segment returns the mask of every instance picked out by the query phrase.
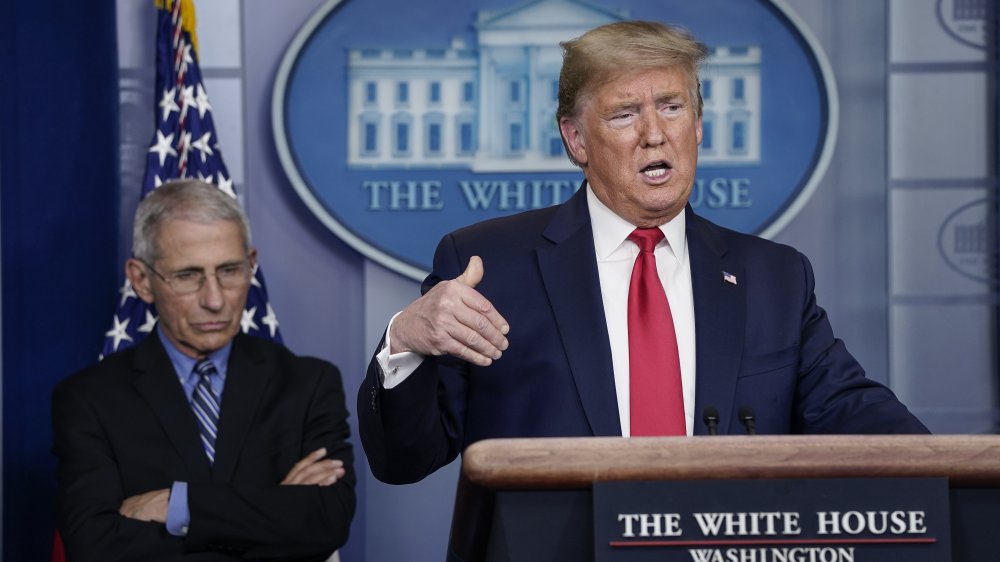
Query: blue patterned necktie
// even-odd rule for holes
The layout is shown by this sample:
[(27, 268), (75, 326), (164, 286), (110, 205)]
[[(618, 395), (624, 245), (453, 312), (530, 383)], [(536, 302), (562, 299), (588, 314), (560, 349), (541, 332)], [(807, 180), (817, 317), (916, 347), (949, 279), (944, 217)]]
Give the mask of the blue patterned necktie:
[(211, 361), (206, 359), (199, 362), (195, 365), (194, 372), (200, 376), (192, 396), (192, 406), (201, 434), (201, 439), (210, 463), (214, 463), (216, 437), (220, 410), (218, 398), (211, 384), (210, 378), (219, 374)]

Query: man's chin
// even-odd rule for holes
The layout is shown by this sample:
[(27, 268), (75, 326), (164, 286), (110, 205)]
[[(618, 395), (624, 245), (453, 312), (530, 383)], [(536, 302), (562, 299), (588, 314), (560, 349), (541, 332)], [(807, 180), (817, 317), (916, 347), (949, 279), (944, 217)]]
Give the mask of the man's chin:
[(206, 355), (218, 350), (227, 344), (236, 334), (238, 330), (217, 330), (202, 332), (189, 339), (186, 343), (189, 348), (196, 351), (201, 355)]

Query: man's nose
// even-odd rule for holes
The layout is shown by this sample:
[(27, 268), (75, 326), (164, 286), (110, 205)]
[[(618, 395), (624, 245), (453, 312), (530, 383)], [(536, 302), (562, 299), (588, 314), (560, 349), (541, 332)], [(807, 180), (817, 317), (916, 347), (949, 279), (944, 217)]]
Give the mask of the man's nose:
[(220, 310), (224, 303), (223, 290), (215, 274), (207, 275), (204, 283), (199, 293), (200, 302), (203, 307), (210, 310)]
[(643, 114), (640, 119), (640, 139), (643, 147), (653, 147), (658, 146), (664, 143), (666, 138), (662, 118), (656, 111), (650, 111)]

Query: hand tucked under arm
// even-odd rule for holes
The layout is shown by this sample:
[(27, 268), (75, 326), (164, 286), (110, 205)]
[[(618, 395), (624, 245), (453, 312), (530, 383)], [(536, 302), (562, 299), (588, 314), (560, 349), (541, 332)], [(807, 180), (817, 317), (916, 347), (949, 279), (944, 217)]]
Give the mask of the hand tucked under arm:
[(283, 485), (311, 485), (328, 486), (334, 484), (337, 480), (345, 475), (346, 471), (341, 460), (337, 459), (324, 459), (327, 453), (325, 446), (310, 453), (294, 465), (281, 483)]
[(392, 354), (411, 351), (425, 355), (452, 355), (480, 366), (487, 366), (500, 357), (509, 344), (505, 336), (509, 331), (509, 325), (489, 301), (473, 288), (482, 280), (484, 272), (482, 261), (478, 256), (473, 256), (463, 274), (453, 280), (440, 282), (403, 310), (393, 322), (390, 337)]
[(170, 489), (160, 489), (129, 497), (124, 500), (119, 509), (119, 513), (125, 517), (142, 521), (146, 521), (166, 523), (167, 511)]

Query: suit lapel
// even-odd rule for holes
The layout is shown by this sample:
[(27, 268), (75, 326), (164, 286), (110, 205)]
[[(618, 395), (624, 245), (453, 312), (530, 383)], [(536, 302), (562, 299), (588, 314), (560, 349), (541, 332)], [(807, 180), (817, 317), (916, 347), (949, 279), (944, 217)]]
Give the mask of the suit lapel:
[(231, 481), (236, 468), (238, 459), (268, 381), (269, 373), (266, 359), (253, 344), (251, 337), (240, 334), (234, 340), (230, 356), (222, 402), (213, 478), (216, 481)]
[[(728, 418), (733, 411), (736, 382), (745, 334), (746, 282), (743, 266), (731, 256), (716, 227), (693, 213), (688, 206), (686, 224), (696, 323), (696, 367), (695, 434), (705, 434), (706, 430), (701, 421), (701, 413), (704, 407), (710, 405), (717, 408), (721, 416), (719, 427), (722, 433), (726, 433), (733, 420)], [(735, 283), (724, 280), (724, 273), (735, 275)]]
[(586, 191), (582, 188), (565, 204), (559, 208), (543, 234), (553, 245), (538, 248), (537, 256), (544, 285), (552, 307), (572, 374), (592, 432), (598, 436), (621, 435), (620, 424), (610, 349), (597, 269), (593, 238), (586, 202)]
[(199, 429), (171, 361), (155, 332), (149, 335), (137, 346), (134, 363), (136, 374), (134, 386), (139, 395), (144, 399), (156, 416), (185, 465), (192, 480), (207, 481), (210, 473), (210, 465), (201, 442)]

